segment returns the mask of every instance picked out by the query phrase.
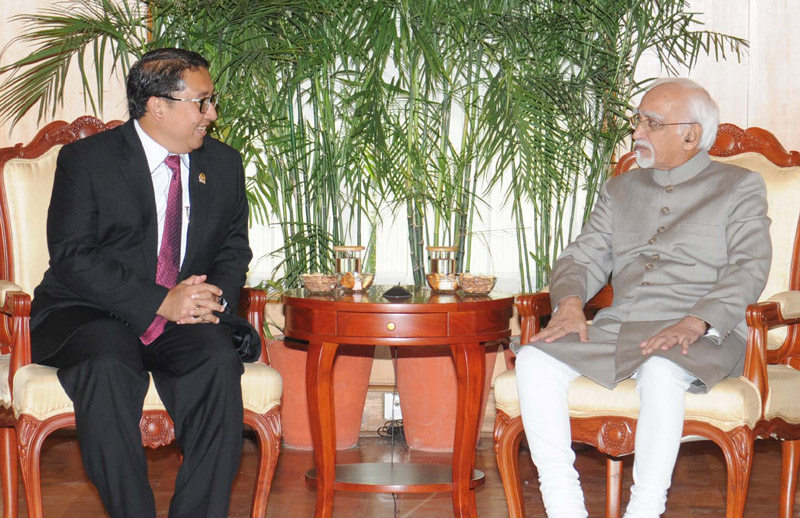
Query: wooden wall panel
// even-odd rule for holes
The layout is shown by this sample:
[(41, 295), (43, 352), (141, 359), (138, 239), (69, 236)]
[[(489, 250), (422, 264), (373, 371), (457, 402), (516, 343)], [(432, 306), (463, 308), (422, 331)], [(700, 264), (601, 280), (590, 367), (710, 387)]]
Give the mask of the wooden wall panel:
[(797, 19), (800, 14), (800, 0), (750, 0), (750, 33), (751, 51), (748, 84), (749, 95), (747, 105), (749, 125), (763, 127), (772, 130), (787, 149), (796, 150), (800, 148), (800, 74), (800, 33), (797, 29)]

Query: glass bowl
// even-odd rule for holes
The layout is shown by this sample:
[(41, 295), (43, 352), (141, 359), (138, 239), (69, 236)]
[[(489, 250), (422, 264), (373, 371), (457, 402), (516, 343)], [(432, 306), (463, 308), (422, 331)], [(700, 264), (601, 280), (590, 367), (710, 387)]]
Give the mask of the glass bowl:
[(433, 291), (444, 293), (453, 292), (457, 291), (459, 286), (457, 274), (445, 274), (431, 273), (426, 276), (428, 284)]
[(338, 275), (333, 274), (313, 273), (302, 274), (302, 281), (304, 286), (310, 293), (321, 294), (331, 293), (338, 286), (339, 280)]
[(495, 285), (497, 279), (495, 276), (467, 273), (463, 273), (458, 275), (460, 288), (468, 295), (485, 295), (492, 291)]
[(342, 274), (339, 280), (339, 285), (347, 291), (359, 292), (364, 291), (370, 287), (374, 280), (374, 273), (348, 272)]

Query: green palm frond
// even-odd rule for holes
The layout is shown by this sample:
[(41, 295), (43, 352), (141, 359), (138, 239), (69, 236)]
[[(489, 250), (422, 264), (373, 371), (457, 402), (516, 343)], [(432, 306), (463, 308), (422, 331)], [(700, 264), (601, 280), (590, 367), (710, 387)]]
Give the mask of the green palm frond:
[[(83, 82), (85, 99), (96, 113), (103, 100), (104, 78), (118, 68), (125, 74), (133, 60), (141, 54), (147, 35), (146, 21), (138, 5), (123, 2), (118, 4), (110, 0), (88, 0), (78, 3), (59, 3), (36, 14), (14, 17), (23, 24), (23, 33), (10, 43), (29, 45), (34, 49), (29, 55), (14, 63), (0, 67), (0, 90), (4, 94), (0, 101), (0, 119), (15, 123), (37, 105), (40, 120), (48, 111), (53, 115), (57, 107), (63, 103), (65, 81), (71, 66), (77, 65), (80, 69)], [(92, 63), (93, 69), (90, 75), (86, 69), (87, 60)], [(111, 58), (110, 68), (106, 69), (105, 63), (107, 53)]]
[(152, 47), (175, 46), (194, 49), (209, 59), (221, 100), (215, 135), (240, 150), (253, 175), (246, 182), (254, 219), (278, 227), (283, 236), (277, 281), (288, 287), (299, 285), (299, 273), (330, 268), (332, 245), (348, 243), (368, 245), (367, 264), (375, 262), (375, 235), (385, 215), (406, 218), (414, 282), (424, 284), (425, 245), (457, 244), (460, 248), (458, 269), (469, 270), (472, 239), (486, 239), (473, 231), (493, 192), (501, 192), (515, 220), (521, 288), (528, 291), (548, 282), (550, 264), (591, 209), (621, 142), (630, 133), (624, 121), (632, 100), (651, 80), (634, 81), (634, 72), (643, 55), (654, 54), (670, 74), (694, 65), (701, 54), (739, 57), (748, 47), (744, 40), (703, 29), (698, 13), (688, 12), (686, 0), (571, 0), (219, 0), (69, 0), (20, 19), (26, 24), (16, 43), (34, 47), (30, 56), (0, 68), (0, 119), (15, 122), (32, 109), (42, 117), (63, 103), (66, 77), (71, 67), (79, 67), (87, 104), (96, 112), (102, 107), (103, 82), (114, 69), (125, 73), (132, 61)]

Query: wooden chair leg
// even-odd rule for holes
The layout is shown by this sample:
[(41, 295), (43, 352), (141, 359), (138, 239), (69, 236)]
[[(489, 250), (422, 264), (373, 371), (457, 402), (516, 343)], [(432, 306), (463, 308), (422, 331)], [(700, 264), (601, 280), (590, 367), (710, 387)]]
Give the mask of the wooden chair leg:
[(521, 417), (511, 418), (498, 409), (494, 430), (494, 448), (499, 471), (508, 506), (509, 518), (525, 518), (524, 505), (519, 473), (519, 448), (523, 433), (523, 427)]
[(779, 518), (792, 518), (797, 482), (798, 467), (800, 464), (800, 440), (784, 441), (782, 444), (782, 461), (781, 476), (780, 505)]
[(251, 509), (251, 518), (263, 518), (266, 514), (270, 489), (280, 450), (281, 429), (280, 414), (280, 408), (278, 405), (265, 414), (257, 414), (245, 409), (244, 422), (254, 430), (257, 436), (259, 452), (259, 465), (255, 481)]
[(0, 428), (0, 467), (2, 478), (3, 518), (16, 518), (18, 511), (18, 458), (17, 449), (16, 432), (13, 427)]
[(620, 518), (621, 514), (622, 475), (622, 460), (619, 458), (608, 456), (606, 460), (607, 470), (606, 510), (606, 518)]
[(51, 431), (59, 427), (53, 426), (54, 422), (50, 420), (42, 422), (27, 415), (21, 415), (17, 422), (18, 453), (25, 491), (25, 499), (29, 518), (43, 518), (41, 484), (40, 461), (41, 448), (44, 440)]
[(722, 449), (726, 460), (727, 474), (727, 507), (726, 518), (743, 518), (753, 458), (754, 440), (753, 430), (745, 426), (742, 426), (724, 434), (721, 441), (715, 439)]

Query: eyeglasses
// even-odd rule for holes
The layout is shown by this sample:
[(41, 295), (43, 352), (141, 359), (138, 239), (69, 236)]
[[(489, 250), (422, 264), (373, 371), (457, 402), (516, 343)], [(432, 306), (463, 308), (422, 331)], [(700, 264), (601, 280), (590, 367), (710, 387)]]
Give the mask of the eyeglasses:
[(700, 124), (697, 122), (686, 122), (664, 123), (650, 118), (642, 117), (638, 114), (634, 114), (628, 118), (631, 126), (635, 131), (641, 123), (645, 125), (645, 130), (649, 133), (660, 129), (667, 126), (690, 124)]
[(216, 107), (216, 103), (219, 93), (215, 93), (210, 96), (202, 98), (190, 99), (186, 99), (173, 97), (168, 95), (160, 95), (156, 97), (158, 97), (175, 101), (188, 102), (199, 103), (199, 109), (200, 113), (205, 114), (208, 110), (211, 105)]

